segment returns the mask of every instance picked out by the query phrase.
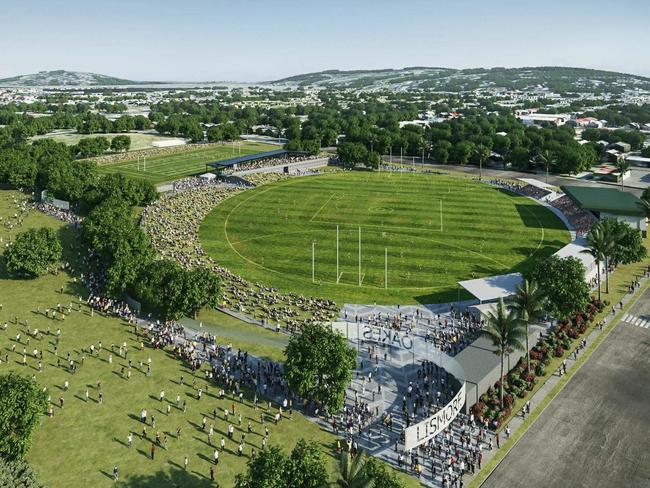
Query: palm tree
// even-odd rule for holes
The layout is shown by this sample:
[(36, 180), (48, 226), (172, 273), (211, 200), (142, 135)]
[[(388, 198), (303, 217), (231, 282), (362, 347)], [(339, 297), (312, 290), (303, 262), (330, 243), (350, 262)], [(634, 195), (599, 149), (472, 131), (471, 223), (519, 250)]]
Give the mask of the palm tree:
[(512, 307), (516, 312), (520, 320), (525, 324), (526, 330), (526, 340), (527, 370), (530, 374), (530, 358), (529, 335), (529, 325), (540, 316), (542, 315), (546, 298), (544, 292), (535, 281), (529, 281), (527, 278), (523, 283), (517, 286), (516, 293)]
[(603, 234), (603, 255), (605, 267), (606, 293), (609, 294), (609, 271), (608, 267), (610, 262), (610, 259), (620, 239), (620, 235), (616, 231), (614, 227), (610, 225), (610, 221), (606, 220), (595, 225), (601, 226)]
[(602, 224), (598, 223), (591, 228), (587, 234), (586, 238), (587, 240), (587, 248), (580, 252), (591, 255), (595, 260), (597, 267), (598, 296), (599, 302), (601, 299), (601, 275), (600, 266), (602, 262), (606, 261), (605, 253), (608, 248), (608, 244), (606, 240), (606, 236)]
[(347, 452), (342, 452), (339, 465), (339, 479), (335, 482), (333, 486), (344, 488), (371, 488), (373, 485), (373, 481), (368, 475), (365, 469), (365, 463), (366, 461), (364, 451), (361, 451), (355, 456)]
[(620, 172), (621, 178), (621, 189), (624, 189), (624, 176), (626, 172), (630, 169), (630, 164), (622, 155), (617, 158), (616, 169)]
[(552, 152), (548, 150), (543, 150), (538, 156), (538, 161), (544, 165), (546, 169), (546, 184), (548, 181), (550, 166), (555, 162), (555, 157)]
[(475, 149), (475, 154), (478, 160), (479, 164), (479, 180), (483, 179), (482, 178), (482, 166), (484, 162), (488, 159), (491, 153), (490, 149), (486, 146), (482, 144), (478, 144)]
[(512, 353), (515, 349), (519, 350), (523, 350), (525, 346), (522, 342), (523, 336), (527, 333), (524, 325), (514, 310), (507, 310), (502, 298), (501, 298), (497, 305), (496, 311), (487, 312), (487, 325), (483, 330), (483, 334), (490, 338), (493, 344), (497, 348), (494, 353), (500, 356), (501, 367), (500, 384), (500, 404), (503, 409), (503, 403), (504, 389), (503, 385), (504, 371), (504, 363), (505, 355)]

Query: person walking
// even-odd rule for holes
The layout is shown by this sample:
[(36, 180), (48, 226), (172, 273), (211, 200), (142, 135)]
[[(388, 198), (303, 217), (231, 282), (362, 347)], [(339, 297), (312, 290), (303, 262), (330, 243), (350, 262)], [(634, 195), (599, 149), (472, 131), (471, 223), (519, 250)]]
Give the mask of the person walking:
[(132, 444), (133, 436), (132, 432), (129, 432), (127, 439), (127, 444), (128, 448), (131, 448)]
[(188, 458), (186, 455), (184, 458), (184, 467), (185, 471), (187, 471), (188, 465)]
[(154, 443), (152, 441), (151, 448), (151, 459), (154, 460), (156, 448)]
[(119, 473), (118, 468), (116, 465), (113, 468), (113, 479), (115, 482), (118, 481), (119, 477)]

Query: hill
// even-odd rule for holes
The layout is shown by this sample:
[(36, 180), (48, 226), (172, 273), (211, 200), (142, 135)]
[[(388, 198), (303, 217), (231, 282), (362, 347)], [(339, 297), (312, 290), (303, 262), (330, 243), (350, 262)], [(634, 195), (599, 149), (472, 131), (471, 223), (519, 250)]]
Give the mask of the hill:
[(151, 84), (157, 82), (146, 82), (130, 80), (94, 73), (60, 70), (44, 71), (36, 73), (16, 76), (8, 78), (0, 79), (0, 86), (8, 87), (29, 86), (111, 86), (124, 85)]
[(546, 90), (556, 92), (598, 92), (619, 93), (626, 89), (650, 89), (650, 78), (629, 74), (581, 68), (561, 67), (486, 68), (464, 69), (456, 69), (436, 67), (409, 67), (401, 69), (358, 70), (351, 71), (329, 70), (320, 72), (303, 74), (269, 82), (273, 85), (291, 85), (303, 87), (334, 88), (349, 88), (367, 90), (392, 90), (427, 89), (437, 91), (468, 91), (483, 88), (490, 88), (508, 90)]

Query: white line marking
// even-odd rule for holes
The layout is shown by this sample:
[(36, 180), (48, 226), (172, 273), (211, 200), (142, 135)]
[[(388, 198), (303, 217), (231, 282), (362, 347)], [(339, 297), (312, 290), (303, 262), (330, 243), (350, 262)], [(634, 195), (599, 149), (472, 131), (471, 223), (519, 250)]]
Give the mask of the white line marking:
[(629, 315), (627, 312), (623, 317), (622, 320), (626, 322), (628, 321)]

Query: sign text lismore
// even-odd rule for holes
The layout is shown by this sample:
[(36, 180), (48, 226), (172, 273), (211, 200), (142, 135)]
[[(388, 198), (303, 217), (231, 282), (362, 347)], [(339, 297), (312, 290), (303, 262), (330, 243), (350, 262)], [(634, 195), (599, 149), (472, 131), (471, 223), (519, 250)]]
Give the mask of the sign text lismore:
[(453, 399), (446, 405), (432, 416), (421, 422), (411, 426), (405, 430), (405, 449), (409, 450), (426, 442), (440, 433), (454, 420), (461, 410), (465, 402), (465, 385), (464, 381), (461, 387)]

